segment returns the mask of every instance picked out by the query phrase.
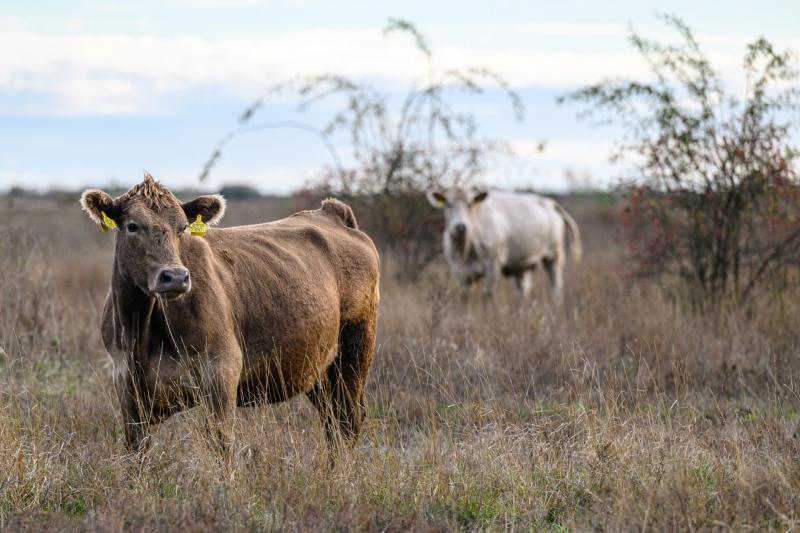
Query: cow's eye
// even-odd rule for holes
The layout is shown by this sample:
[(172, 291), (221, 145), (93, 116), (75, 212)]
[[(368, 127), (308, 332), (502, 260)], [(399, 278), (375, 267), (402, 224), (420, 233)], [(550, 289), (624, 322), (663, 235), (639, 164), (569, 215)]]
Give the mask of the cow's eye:
[(127, 224), (127, 231), (130, 233), (135, 233), (138, 231), (139, 227), (136, 223), (132, 223), (132, 222)]
[(189, 229), (189, 225), (187, 224), (181, 229), (180, 233), (184, 233)]

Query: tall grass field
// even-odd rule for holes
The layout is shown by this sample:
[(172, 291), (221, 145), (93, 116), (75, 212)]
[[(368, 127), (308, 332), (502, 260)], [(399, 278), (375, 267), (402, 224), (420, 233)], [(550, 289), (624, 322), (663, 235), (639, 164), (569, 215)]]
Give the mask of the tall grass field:
[[(800, 513), (800, 289), (792, 285), (760, 288), (746, 308), (722, 305), (706, 313), (687, 304), (668, 278), (658, 282), (636, 278), (612, 206), (586, 200), (565, 202), (583, 229), (585, 252), (581, 264), (568, 263), (563, 307), (550, 305), (544, 273), (539, 273), (534, 298), (522, 301), (510, 281), (502, 284), (494, 301), (484, 302), (477, 292), (465, 302), (440, 257), (410, 282), (390, 253), (383, 255), (378, 347), (368, 382), (368, 418), (359, 443), (329, 466), (324, 432), (314, 409), (303, 396), (283, 404), (238, 410), (233, 465), (224, 465), (204, 435), (202, 409), (186, 411), (153, 428), (153, 447), (140, 457), (127, 454), (111, 378), (111, 366), (100, 339), (99, 320), (110, 279), (114, 233), (103, 233), (81, 212), (76, 198), (5, 200), (0, 215), (0, 530), (131, 531), (498, 531), (796, 529)], [(231, 201), (223, 226), (273, 220), (301, 207), (290, 201)]]

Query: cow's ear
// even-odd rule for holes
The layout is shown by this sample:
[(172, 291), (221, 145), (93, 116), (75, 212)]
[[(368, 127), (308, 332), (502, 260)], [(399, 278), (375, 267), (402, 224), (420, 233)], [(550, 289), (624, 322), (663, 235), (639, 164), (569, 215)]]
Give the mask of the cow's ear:
[(103, 212), (110, 218), (116, 220), (120, 214), (120, 209), (115, 203), (113, 198), (103, 191), (95, 189), (88, 189), (83, 192), (80, 198), (80, 203), (83, 209), (94, 222), (99, 224), (103, 222)]
[(226, 200), (220, 195), (209, 195), (201, 196), (190, 201), (182, 204), (182, 208), (190, 222), (195, 221), (198, 215), (202, 215), (202, 221), (209, 225), (214, 225), (218, 223), (224, 215), (226, 207)]
[(478, 204), (484, 201), (487, 197), (489, 193), (488, 191), (479, 191), (474, 195), (472, 199), (472, 203), (473, 205)]
[(441, 192), (434, 189), (430, 189), (426, 192), (426, 196), (430, 204), (434, 207), (440, 209), (444, 208), (447, 204), (447, 199), (445, 195)]

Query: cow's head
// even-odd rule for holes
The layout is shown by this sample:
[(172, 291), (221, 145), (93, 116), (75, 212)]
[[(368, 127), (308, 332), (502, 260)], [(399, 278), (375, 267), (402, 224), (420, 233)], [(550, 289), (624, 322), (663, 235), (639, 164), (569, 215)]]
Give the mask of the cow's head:
[(426, 195), (432, 206), (445, 210), (445, 236), (449, 238), (455, 246), (462, 250), (474, 231), (476, 208), (485, 200), (489, 193), (485, 191), (477, 191), (458, 188), (452, 188), (446, 191), (435, 189), (428, 190)]
[(196, 220), (197, 215), (201, 215), (204, 223), (211, 225), (216, 224), (223, 216), (225, 209), (225, 199), (218, 195), (201, 196), (191, 201), (182, 203), (165, 187), (153, 179), (149, 174), (145, 174), (144, 181), (117, 198), (113, 198), (103, 191), (94, 189), (84, 191), (80, 200), (82, 206), (92, 220), (100, 224), (104, 223), (104, 215), (114, 221), (118, 229), (116, 240), (115, 267), (119, 276), (126, 282), (134, 285), (150, 296), (178, 297), (191, 289), (190, 271), (183, 265), (180, 255), (181, 241), (193, 238), (188, 230), (188, 222)]

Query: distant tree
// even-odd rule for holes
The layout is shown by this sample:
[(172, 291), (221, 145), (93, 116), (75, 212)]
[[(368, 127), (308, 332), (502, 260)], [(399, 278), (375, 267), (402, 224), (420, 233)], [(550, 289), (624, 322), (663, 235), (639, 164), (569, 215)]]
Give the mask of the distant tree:
[(228, 199), (254, 199), (261, 198), (261, 195), (258, 190), (248, 185), (233, 185), (229, 184), (222, 187), (219, 192), (221, 194)]
[(633, 177), (625, 183), (630, 199), (625, 218), (633, 251), (638, 258), (643, 275), (676, 275), (685, 282), (695, 302), (718, 302), (720, 297), (731, 295), (740, 300), (746, 299), (757, 284), (796, 265), (800, 255), (800, 192), (798, 188), (797, 149), (791, 142), (800, 102), (794, 58), (790, 52), (777, 50), (763, 37), (748, 45), (743, 63), (748, 85), (742, 99), (727, 92), (719, 75), (704, 55), (689, 28), (677, 17), (666, 15), (659, 17), (678, 33), (681, 42), (668, 46), (631, 32), (630, 41), (647, 62), (653, 75), (652, 81), (614, 80), (592, 85), (560, 99), (591, 104), (585, 116), (602, 111), (625, 128), (626, 136), (618, 143), (614, 157), (633, 156)]
[[(205, 166), (200, 179), (205, 179), (219, 158), (226, 143), (241, 133), (256, 129), (282, 127), (300, 128), (314, 134), (325, 143), (335, 164), (324, 168), (314, 186), (321, 190), (347, 196), (360, 207), (369, 211), (370, 230), (384, 245), (397, 251), (405, 272), (418, 272), (438, 251), (440, 237), (435, 230), (439, 215), (425, 207), (421, 193), (429, 186), (471, 182), (485, 170), (493, 158), (510, 152), (509, 146), (499, 140), (479, 135), (477, 120), (470, 110), (458, 109), (452, 104), (450, 96), (458, 92), (479, 95), (491, 87), (498, 88), (507, 96), (515, 117), (521, 119), (525, 110), (521, 99), (498, 74), (486, 68), (439, 71), (434, 69), (433, 52), (426, 39), (411, 22), (391, 18), (384, 30), (385, 35), (401, 32), (411, 36), (417, 49), (428, 62), (423, 82), (415, 83), (398, 103), (372, 84), (336, 74), (327, 74), (289, 81), (275, 86), (245, 110), (239, 120), (241, 126), (223, 139)], [(302, 113), (321, 101), (330, 100), (340, 106), (327, 123), (319, 129), (301, 122), (253, 122), (270, 97), (280, 93), (293, 95), (299, 99), (297, 111)], [(351, 163), (344, 167), (332, 140), (342, 137), (347, 141)]]
[(30, 198), (36, 196), (36, 193), (33, 191), (20, 186), (13, 186), (8, 191), (7, 195), (12, 198)]

